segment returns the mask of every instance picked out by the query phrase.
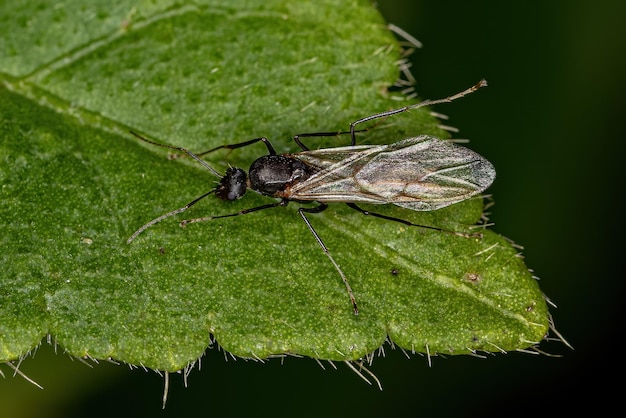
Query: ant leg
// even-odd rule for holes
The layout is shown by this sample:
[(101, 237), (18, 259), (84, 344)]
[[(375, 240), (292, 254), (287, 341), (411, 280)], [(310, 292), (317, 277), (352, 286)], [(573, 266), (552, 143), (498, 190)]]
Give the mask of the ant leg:
[(216, 219), (225, 218), (243, 215), (254, 212), (270, 208), (281, 206), (285, 206), (288, 204), (289, 200), (284, 199), (279, 202), (277, 202), (260, 206), (242, 210), (238, 212), (230, 214), (204, 217), (197, 218), (186, 220), (181, 221), (179, 225), (183, 227), (190, 223), (195, 223), (208, 221)]
[[(338, 131), (336, 132), (323, 132), (309, 133), (305, 133), (294, 135), (293, 139), (297, 144), (303, 151), (309, 151), (310, 149), (305, 145), (301, 142), (300, 137), (329, 137), (342, 135), (351, 133), (348, 131)], [(364, 129), (354, 132), (364, 132), (369, 129)]]
[(298, 139), (301, 137), (327, 137), (347, 134), (351, 134), (351, 146), (356, 146), (356, 139), (355, 134), (361, 132), (365, 132), (379, 125), (381, 121), (367, 128), (358, 130), (355, 129), (356, 125), (369, 121), (388, 117), (397, 114), (405, 112), (409, 110), (431, 105), (450, 102), (463, 97), (487, 85), (486, 81), (484, 79), (475, 85), (461, 92), (443, 99), (433, 100), (425, 100), (419, 103), (379, 113), (362, 118), (350, 124), (350, 132), (345, 132), (341, 131), (335, 132), (330, 132), (308, 133), (296, 135), (294, 137), (294, 141), (305, 151), (310, 150)]
[(487, 82), (483, 79), (478, 83), (471, 87), (459, 93), (442, 99), (434, 100), (425, 100), (419, 103), (388, 111), (379, 113), (365, 117), (351, 123), (350, 128), (352, 144), (354, 146), (356, 142), (355, 135), (355, 126), (361, 123), (380, 118), (384, 118), (413, 109), (426, 106), (443, 103), (448, 103), (452, 101), (463, 97), (478, 90), (479, 88), (487, 86)]
[(359, 313), (355, 297), (351, 287), (345, 275), (331, 255), (327, 248), (304, 213), (319, 213), (327, 209), (328, 205), (322, 202), (320, 205), (314, 208), (299, 208), (298, 211), (307, 226), (313, 235), (318, 244), (334, 266), (337, 271), (340, 275), (344, 284), (353, 307), (354, 314), (357, 315)]
[(359, 212), (364, 215), (369, 216), (373, 216), (379, 218), (396, 222), (401, 223), (408, 226), (413, 226), (433, 230), (447, 233), (466, 238), (482, 238), (482, 233), (472, 233), (470, 234), (453, 231), (431, 226), (416, 224), (406, 220), (399, 218), (392, 217), (378, 213), (368, 211), (364, 209), (353, 203), (346, 203), (349, 207)]
[(227, 145), (222, 145), (206, 151), (197, 154), (198, 156), (202, 156), (211, 153), (220, 149), (226, 149), (231, 150), (244, 147), (256, 143), (260, 141), (264, 143), (267, 148), (270, 155), (277, 155), (275, 150), (267, 138), (263, 137), (258, 137), (260, 138), (255, 138), (250, 140), (239, 143)]
[[(366, 132), (378, 126), (382, 121), (371, 126), (364, 129), (358, 130), (353, 131), (355, 132), (348, 131), (328, 132), (306, 133), (295, 135), (293, 138), (296, 143), (300, 146), (303, 151), (309, 151), (310, 149), (305, 145), (301, 142), (300, 137), (327, 137), (343, 135), (348, 134), (352, 134), (354, 137), (354, 133), (357, 133)], [(351, 142), (351, 146), (355, 146), (355, 142), (353, 139)]]
[[(131, 130), (129, 132), (138, 138), (148, 143), (162, 147), (177, 150), (182, 152), (202, 163), (205, 167), (207, 165), (198, 157), (211, 153), (220, 149), (227, 149), (231, 150), (247, 146), (262, 141), (267, 148), (270, 155), (277, 155), (275, 150), (267, 138), (263, 137), (256, 138), (236, 144), (222, 145), (200, 153), (193, 153), (182, 147), (174, 146), (166, 144), (162, 144), (148, 139)], [(174, 159), (182, 157), (184, 155), (176, 154), (172, 154), (169, 159)], [(215, 174), (221, 177), (221, 175), (209, 167), (206, 167)]]

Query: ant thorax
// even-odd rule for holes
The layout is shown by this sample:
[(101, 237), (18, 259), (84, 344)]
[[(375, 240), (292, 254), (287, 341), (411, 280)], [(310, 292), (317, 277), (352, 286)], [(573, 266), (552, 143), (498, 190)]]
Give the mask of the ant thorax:
[(257, 159), (251, 166), (249, 171), (250, 187), (259, 193), (271, 196), (277, 196), (277, 193), (284, 191), (296, 183), (307, 179), (320, 170), (293, 157), (288, 157), (281, 155), (267, 155)]

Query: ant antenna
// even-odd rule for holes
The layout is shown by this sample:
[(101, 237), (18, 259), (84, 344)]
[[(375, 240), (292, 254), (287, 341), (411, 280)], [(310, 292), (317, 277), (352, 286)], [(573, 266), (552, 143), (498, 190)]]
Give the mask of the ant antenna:
[(166, 148), (174, 149), (185, 153), (197, 161), (217, 177), (222, 178), (223, 176), (196, 155), (190, 151), (182, 147), (174, 146), (171, 145), (158, 143), (148, 139), (135, 132), (131, 130), (129, 132), (138, 138), (145, 142), (158, 146)]
[[(127, 240), (127, 244), (130, 244), (134, 239), (148, 228), (165, 219), (184, 212), (199, 201), (209, 195), (216, 192), (217, 189), (213, 189), (182, 207), (160, 216), (152, 220), (141, 227)], [(130, 133), (145, 142), (158, 146), (177, 150), (185, 153), (197, 161), (213, 174), (220, 178), (223, 178), (223, 176), (192, 152), (182, 147), (181, 147), (158, 143), (148, 139), (135, 132), (130, 129)]]
[(185, 211), (202, 199), (211, 194), (215, 193), (216, 189), (213, 189), (184, 206), (168, 213), (162, 215), (152, 220), (141, 227), (130, 237), (128, 239), (126, 243), (129, 244), (139, 235), (144, 231), (150, 227), (163, 220), (169, 217), (176, 215)]

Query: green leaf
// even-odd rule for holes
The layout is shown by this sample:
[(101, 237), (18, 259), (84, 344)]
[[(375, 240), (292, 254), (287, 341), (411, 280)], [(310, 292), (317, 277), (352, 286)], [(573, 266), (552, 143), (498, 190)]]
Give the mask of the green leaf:
[[(291, 138), (298, 133), (344, 130), (356, 119), (405, 104), (387, 90), (398, 77), (399, 48), (377, 11), (366, 1), (258, 1), (154, 2), (65, 2), (63, 9), (33, 2), (20, 10), (6, 2), (0, 5), (0, 20), (7, 36), (0, 40), (1, 189), (0, 214), (3, 271), (0, 275), (0, 361), (8, 361), (26, 354), (48, 334), (71, 355), (114, 359), (163, 370), (178, 370), (199, 357), (214, 340), (234, 355), (255, 358), (288, 353), (333, 360), (355, 360), (377, 349), (387, 338), (409, 351), (452, 354), (521, 349), (539, 343), (549, 328), (549, 312), (538, 286), (509, 241), (488, 230), (482, 239), (466, 238), (367, 217), (339, 204), (309, 218), (354, 289), (361, 313), (355, 316), (340, 278), (297, 213), (298, 204), (178, 228), (181, 217), (172, 217), (148, 229), (129, 246), (125, 240), (145, 222), (182, 206), (214, 187), (217, 178), (191, 159), (167, 160), (167, 150), (140, 142), (127, 132), (132, 128), (155, 140), (200, 151), (261, 136), (267, 136), (280, 153), (299, 150)], [(368, 209), (422, 224), (469, 232), (482, 215), (482, 200), (473, 199), (436, 212), (419, 213), (386, 206)], [(424, 133), (446, 136), (425, 108), (390, 118), (357, 138), (362, 143), (387, 143)], [(185, 218), (225, 214), (269, 203), (274, 200), (251, 193), (231, 204), (209, 196), (185, 213)], [(206, 158), (221, 173), (230, 165), (244, 168), (267, 151), (261, 143), (231, 151), (217, 151)], [(347, 145), (350, 138), (305, 138), (311, 147)]]

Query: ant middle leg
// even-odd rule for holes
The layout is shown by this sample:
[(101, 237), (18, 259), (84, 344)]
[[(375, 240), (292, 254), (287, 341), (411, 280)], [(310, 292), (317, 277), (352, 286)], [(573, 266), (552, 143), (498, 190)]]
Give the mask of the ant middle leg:
[(312, 208), (299, 208), (298, 211), (307, 226), (324, 253), (329, 259), (339, 274), (346, 288), (350, 300), (352, 304), (354, 315), (358, 315), (359, 311), (357, 305), (356, 299), (347, 278), (339, 266), (330, 253), (328, 249), (304, 213), (319, 213), (327, 209), (328, 205), (321, 202), (319, 206)]
[[(305, 137), (330, 137), (349, 134), (352, 132), (346, 131), (338, 131), (336, 132), (323, 132), (309, 133), (305, 133), (294, 135), (293, 139), (297, 144), (303, 151), (307, 151), (311, 150), (299, 139)], [(368, 129), (363, 129), (354, 132), (365, 132), (371, 128), (366, 128)], [(351, 146), (355, 145), (354, 141), (351, 141)]]
[(382, 120), (378, 121), (371, 126), (363, 129), (358, 130), (354, 130), (351, 123), (351, 131), (322, 132), (297, 134), (293, 137), (294, 141), (300, 146), (303, 151), (309, 151), (310, 149), (305, 145), (301, 142), (300, 137), (328, 137), (351, 134), (351, 141), (350, 146), (356, 146), (356, 139), (355, 134), (358, 133), (366, 132), (379, 126), (384, 120), (383, 118)]
[[(383, 123), (384, 119), (388, 116), (408, 110), (409, 109), (402, 109), (394, 110), (373, 115), (359, 120), (350, 124), (350, 131), (324, 132), (308, 133), (298, 134), (293, 137), (294, 141), (305, 151), (309, 151), (309, 148), (301, 142), (300, 137), (329, 137), (349, 134), (351, 138), (350, 146), (356, 146), (356, 133), (366, 132), (377, 127)], [(365, 122), (374, 119), (382, 119), (363, 129), (356, 130), (355, 128), (356, 124)]]

